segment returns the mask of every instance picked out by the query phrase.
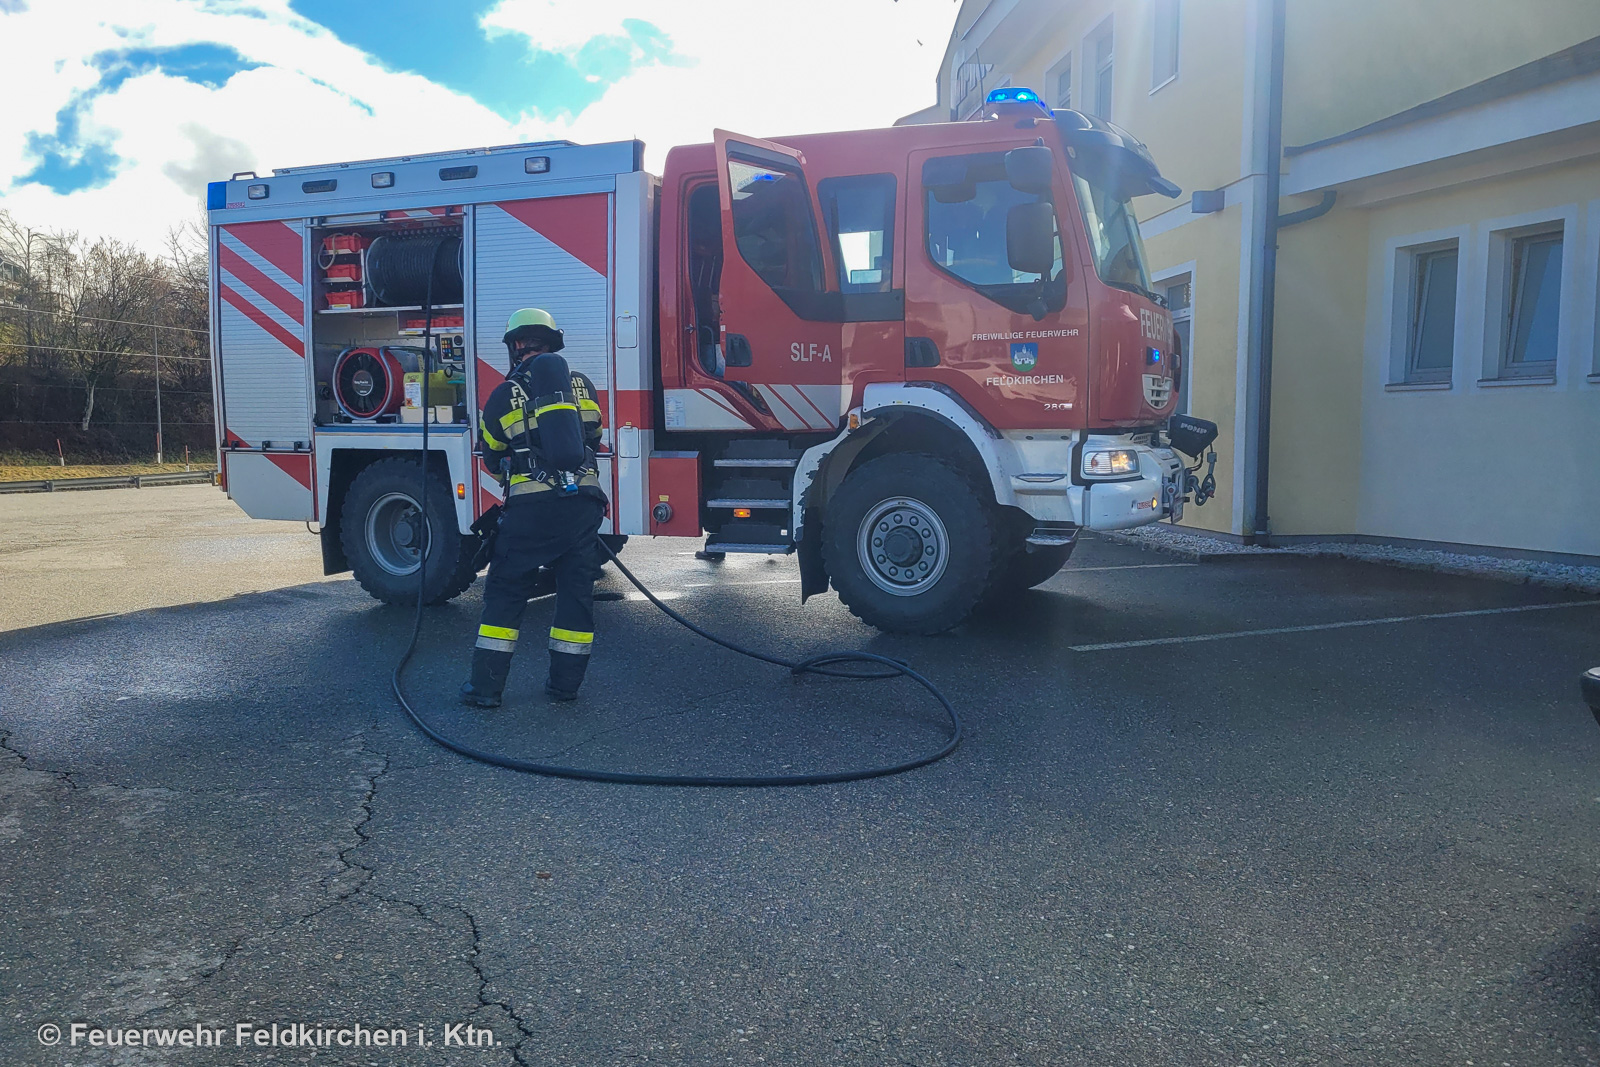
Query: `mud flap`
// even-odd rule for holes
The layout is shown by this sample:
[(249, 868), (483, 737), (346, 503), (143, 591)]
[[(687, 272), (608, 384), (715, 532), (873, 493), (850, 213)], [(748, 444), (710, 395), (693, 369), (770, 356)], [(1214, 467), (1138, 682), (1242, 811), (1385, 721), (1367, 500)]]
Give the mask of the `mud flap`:
[(821, 548), (821, 518), (813, 513), (807, 515), (802, 539), (797, 548), (798, 561), (801, 579), (801, 597), (802, 605), (811, 596), (826, 592), (829, 587), (829, 579)]

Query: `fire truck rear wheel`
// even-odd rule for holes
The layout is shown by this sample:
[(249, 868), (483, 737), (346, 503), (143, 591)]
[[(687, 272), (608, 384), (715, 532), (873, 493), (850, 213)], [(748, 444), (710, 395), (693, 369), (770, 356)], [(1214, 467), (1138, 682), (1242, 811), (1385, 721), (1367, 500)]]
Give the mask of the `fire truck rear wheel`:
[[(418, 491), (419, 463), (414, 459), (397, 457), (378, 461), (360, 470), (348, 489), (341, 512), (341, 543), (356, 580), (372, 596), (389, 604), (415, 604), (419, 565), (424, 540)], [(435, 472), (428, 476), (428, 528), (435, 548), (429, 552), (425, 603), (438, 604), (455, 597), (471, 585), (476, 575), (474, 561), (479, 539), (459, 533), (451, 492), (445, 480)]]
[(898, 454), (879, 457), (848, 474), (829, 504), (823, 531), (823, 552), (830, 579), (849, 610), (871, 626), (887, 632), (935, 634), (963, 622), (983, 596), (993, 561), (993, 514), (980, 492), (960, 469), (930, 454)]

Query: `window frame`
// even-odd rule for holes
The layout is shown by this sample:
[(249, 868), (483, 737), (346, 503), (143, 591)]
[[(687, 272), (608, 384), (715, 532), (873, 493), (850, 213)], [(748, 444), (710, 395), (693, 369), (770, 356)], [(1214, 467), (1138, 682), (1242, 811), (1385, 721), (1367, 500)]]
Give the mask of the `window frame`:
[[(1082, 86), (1086, 113), (1095, 117), (1111, 120), (1111, 106), (1114, 102), (1115, 54), (1115, 35), (1114, 16), (1107, 15), (1085, 38), (1083, 50), (1086, 60), (1082, 74), (1083, 80)], [(1101, 99), (1100, 77), (1103, 73), (1108, 76), (1106, 99)], [(1107, 43), (1105, 59), (1103, 65), (1099, 56), (1099, 45), (1103, 40)]]
[[(824, 229), (828, 236), (835, 263), (835, 280), (841, 293), (851, 296), (891, 292), (895, 287), (893, 281), (898, 258), (895, 249), (898, 202), (898, 179), (891, 172), (872, 172), (859, 174), (829, 176), (818, 181), (817, 196), (822, 212)], [(883, 232), (883, 256), (888, 263), (878, 283), (852, 283), (848, 278), (837, 219), (837, 190), (844, 184), (853, 182), (886, 184), (888, 193)], [(868, 285), (873, 288), (852, 288)]]
[(1186, 413), (1192, 411), (1192, 388), (1194, 377), (1193, 347), (1196, 294), (1197, 261), (1192, 260), (1151, 274), (1151, 287), (1165, 298), (1166, 289), (1180, 282), (1188, 284), (1188, 307), (1179, 312), (1167, 307), (1175, 325), (1181, 321), (1188, 321), (1190, 343), (1181, 353), (1179, 392), (1179, 404), (1174, 413)]
[[(1565, 281), (1566, 227), (1562, 224), (1522, 229), (1505, 235), (1505, 286), (1502, 292), (1502, 313), (1499, 317), (1499, 331), (1497, 379), (1501, 380), (1554, 379), (1561, 345), (1562, 310), (1562, 287)], [(1556, 262), (1559, 273), (1556, 283), (1555, 350), (1544, 360), (1513, 360), (1512, 352), (1524, 305), (1521, 292), (1526, 262), (1521, 252), (1529, 245), (1553, 242), (1557, 245)]]
[(740, 244), (737, 211), (738, 199), (730, 201), (730, 230), (725, 239), (731, 240), (742, 261), (753, 275), (781, 298), (787, 293), (804, 294), (825, 292), (827, 274), (821, 237), (818, 231), (814, 201), (804, 168), (798, 164), (787, 164), (730, 150), (727, 154), (726, 165), (730, 169), (726, 179), (731, 193), (736, 187), (731, 169), (735, 163), (748, 167), (785, 172), (796, 180), (805, 219), (805, 227), (814, 254), (812, 258), (812, 289), (803, 289), (798, 287), (774, 285), (762, 276), (760, 268), (750, 261), (744, 247)]
[[(1403, 348), (1397, 361), (1394, 384), (1417, 385), (1447, 385), (1452, 384), (1460, 334), (1457, 321), (1462, 304), (1463, 250), (1458, 237), (1411, 246), (1402, 250), (1406, 258)], [(1425, 279), (1424, 272), (1434, 257), (1450, 252), (1456, 256), (1456, 276), (1454, 290), (1454, 304), (1450, 320), (1450, 362), (1445, 368), (1419, 368), (1416, 364), (1424, 322), (1423, 305)]]
[[(1003, 166), (1004, 150), (997, 149), (988, 151), (954, 151), (923, 156), (918, 165), (918, 187), (920, 204), (921, 235), (918, 242), (928, 265), (958, 284), (973, 291), (1006, 310), (1020, 315), (1029, 313), (1025, 306), (1015, 306), (1002, 297), (1015, 295), (1014, 288), (1035, 283), (990, 283), (976, 282), (960, 275), (935, 257), (931, 246), (930, 203), (934, 186), (927, 181), (927, 169), (930, 163), (947, 160), (967, 160), (988, 156), (1000, 157)], [(1050, 204), (1055, 221), (1058, 270), (1053, 277), (1043, 280), (1044, 307), (1047, 314), (1057, 314), (1066, 304), (1066, 283), (1069, 273), (1070, 238), (1063, 219), (1055, 187), (1041, 199)], [(907, 237), (907, 250), (910, 255), (910, 241)]]
[[(1051, 108), (1063, 110), (1071, 109), (1074, 96), (1074, 52), (1070, 48), (1047, 69), (1046, 76), (1047, 89), (1051, 96)], [(1065, 100), (1060, 99), (1061, 80), (1065, 78), (1067, 91)]]
[[(1151, 86), (1149, 91), (1152, 95), (1177, 79), (1181, 68), (1181, 52), (1182, 0), (1151, 0)], [(1158, 70), (1160, 35), (1163, 15), (1169, 15), (1172, 35), (1171, 52), (1171, 70), (1163, 76)]]

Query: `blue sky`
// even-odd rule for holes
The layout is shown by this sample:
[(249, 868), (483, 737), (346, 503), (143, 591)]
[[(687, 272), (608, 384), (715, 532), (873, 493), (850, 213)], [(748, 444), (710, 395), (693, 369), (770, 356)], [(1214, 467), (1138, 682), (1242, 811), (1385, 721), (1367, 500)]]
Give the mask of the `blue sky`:
[(236, 171), (562, 137), (584, 142), (639, 138), (647, 143), (646, 166), (657, 170), (668, 146), (708, 141), (717, 126), (760, 136), (884, 125), (933, 101), (936, 67), (958, 6), (954, 0), (808, 0), (806, 4), (752, 6), (747, 0), (70, 0), (0, 0), (0, 35), (10, 46), (0, 83), (0, 208), (31, 225), (73, 228), (157, 245), (168, 226), (196, 217), (204, 184)]
[(663, 30), (644, 19), (619, 19), (623, 32), (596, 36), (575, 53), (539, 50), (536, 42), (503, 33), (490, 37), (479, 22), (497, 4), (492, 0), (476, 0), (447, 3), (425, 0), (390, 0), (384, 4), (384, 19), (374, 19), (369, 5), (348, 0), (291, 0), (291, 10), (330, 29), (341, 39), (369, 53), (390, 69), (418, 73), (441, 85), (462, 92), (510, 120), (529, 110), (547, 117), (576, 114), (600, 99), (609, 85), (643, 63), (684, 62)]

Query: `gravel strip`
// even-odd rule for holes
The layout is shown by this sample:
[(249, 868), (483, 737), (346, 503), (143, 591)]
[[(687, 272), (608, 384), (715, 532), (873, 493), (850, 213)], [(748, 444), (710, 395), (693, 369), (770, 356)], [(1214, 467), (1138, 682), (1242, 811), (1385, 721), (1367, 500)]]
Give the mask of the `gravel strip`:
[(1272, 548), (1241, 545), (1168, 525), (1151, 525), (1132, 530), (1101, 534), (1110, 540), (1201, 561), (1269, 555), (1332, 556), (1418, 570), (1479, 577), (1519, 584), (1533, 584), (1600, 595), (1600, 566), (1577, 566), (1547, 562), (1393, 546), (1335, 542), (1312, 542)]

